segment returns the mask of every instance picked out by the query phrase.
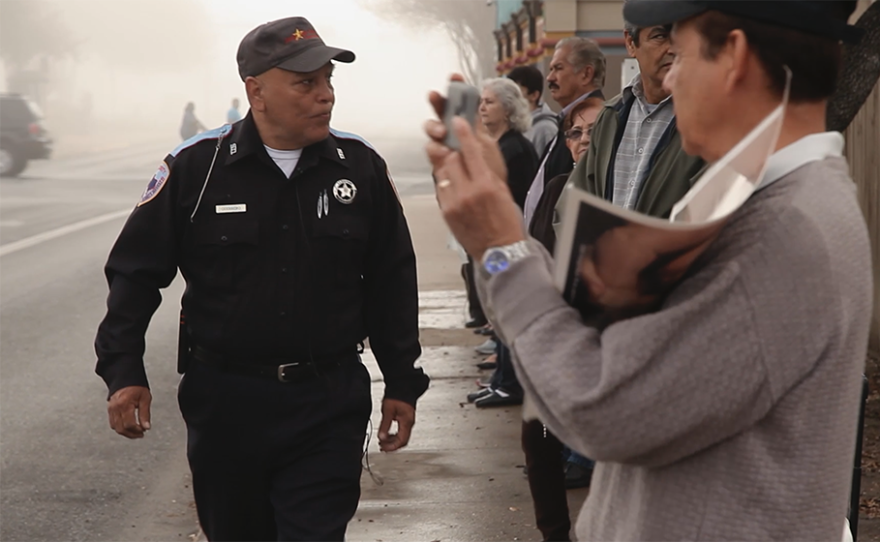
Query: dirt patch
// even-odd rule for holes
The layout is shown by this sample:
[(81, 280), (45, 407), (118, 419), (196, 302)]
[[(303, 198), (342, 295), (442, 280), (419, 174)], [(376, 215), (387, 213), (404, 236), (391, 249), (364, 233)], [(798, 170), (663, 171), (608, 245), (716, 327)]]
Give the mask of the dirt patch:
[(880, 359), (876, 356), (869, 356), (866, 362), (865, 374), (868, 378), (870, 392), (867, 400), (865, 414), (865, 424), (863, 437), (860, 512), (858, 531), (858, 541), (880, 541)]

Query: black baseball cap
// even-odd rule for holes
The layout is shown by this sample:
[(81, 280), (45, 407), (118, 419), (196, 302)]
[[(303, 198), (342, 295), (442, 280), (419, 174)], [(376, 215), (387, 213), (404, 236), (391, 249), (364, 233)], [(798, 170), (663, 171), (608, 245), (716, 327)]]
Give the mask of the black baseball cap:
[(841, 16), (841, 12), (851, 13), (855, 3), (837, 0), (812, 1), (790, 0), (781, 1), (757, 0), (700, 1), (696, 0), (627, 0), (624, 5), (623, 16), (626, 21), (638, 27), (666, 25), (681, 21), (711, 10), (793, 29), (806, 33), (838, 40), (848, 43), (858, 43), (864, 31), (847, 23)]
[(293, 72), (308, 73), (319, 69), (332, 60), (348, 63), (355, 61), (355, 55), (352, 51), (326, 46), (310, 22), (302, 17), (291, 17), (266, 23), (250, 31), (242, 40), (238, 49), (237, 58), (240, 76), (243, 81), (249, 76), (256, 76), (276, 67)]

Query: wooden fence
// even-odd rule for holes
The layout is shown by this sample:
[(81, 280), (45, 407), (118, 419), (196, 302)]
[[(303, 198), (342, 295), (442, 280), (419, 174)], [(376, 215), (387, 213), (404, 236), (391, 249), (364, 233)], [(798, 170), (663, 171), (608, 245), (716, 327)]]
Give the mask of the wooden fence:
[(850, 165), (851, 175), (858, 187), (859, 198), (869, 229), (873, 259), (874, 294), (873, 303), (874, 309), (870, 341), (870, 351), (875, 356), (880, 356), (880, 81), (844, 134), (847, 142), (845, 152)]

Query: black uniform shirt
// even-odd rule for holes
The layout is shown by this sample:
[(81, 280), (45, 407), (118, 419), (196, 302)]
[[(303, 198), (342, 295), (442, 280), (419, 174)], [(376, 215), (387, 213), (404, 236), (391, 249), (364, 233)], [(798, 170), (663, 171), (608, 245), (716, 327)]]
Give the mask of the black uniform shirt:
[[(305, 148), (289, 180), (268, 155), (250, 113), (241, 122), (199, 135), (169, 154), (124, 227), (111, 252), (105, 271), (109, 283), (108, 312), (96, 336), (97, 372), (107, 382), (110, 394), (127, 385), (148, 385), (143, 363), (146, 326), (161, 300), (159, 289), (169, 286), (179, 268), (187, 284), (182, 302), (192, 342), (210, 351), (259, 364), (269, 358), (296, 361), (318, 360), (352, 352), (368, 336), (386, 383), (385, 396), (413, 404), (428, 386), (428, 377), (412, 364), (420, 355), (415, 258), (409, 231), (397, 196), (382, 158), (358, 136), (334, 132), (325, 140)], [(203, 185), (218, 144), (219, 148), (209, 181)]]

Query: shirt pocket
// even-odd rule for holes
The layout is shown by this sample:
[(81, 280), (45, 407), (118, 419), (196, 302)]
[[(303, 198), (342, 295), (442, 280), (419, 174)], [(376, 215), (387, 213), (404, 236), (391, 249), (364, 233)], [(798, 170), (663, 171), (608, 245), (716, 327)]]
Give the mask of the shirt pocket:
[(316, 221), (311, 236), (312, 249), (319, 280), (329, 280), (337, 284), (359, 281), (364, 271), (367, 246), (369, 235), (368, 223), (366, 219), (357, 216), (347, 215), (332, 215), (324, 219)]
[(249, 268), (258, 262), (260, 223), (254, 219), (224, 217), (202, 222), (196, 222), (193, 226), (194, 249), (191, 260), (190, 271), (196, 284), (200, 281), (211, 289), (228, 292), (240, 289), (239, 282), (246, 278)]

